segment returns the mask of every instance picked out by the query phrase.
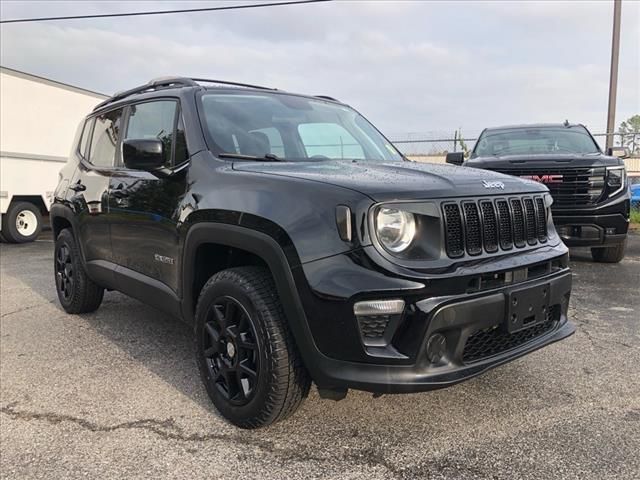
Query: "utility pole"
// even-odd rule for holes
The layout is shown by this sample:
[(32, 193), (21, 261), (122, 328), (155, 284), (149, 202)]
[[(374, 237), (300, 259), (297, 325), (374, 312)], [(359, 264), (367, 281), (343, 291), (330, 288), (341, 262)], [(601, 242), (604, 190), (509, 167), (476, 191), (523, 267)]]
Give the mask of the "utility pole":
[(608, 110), (606, 148), (612, 147), (614, 142), (615, 120), (616, 99), (617, 93), (618, 68), (619, 58), (620, 36), (621, 12), (622, 0), (614, 0), (613, 30), (612, 37), (612, 43), (611, 60)]

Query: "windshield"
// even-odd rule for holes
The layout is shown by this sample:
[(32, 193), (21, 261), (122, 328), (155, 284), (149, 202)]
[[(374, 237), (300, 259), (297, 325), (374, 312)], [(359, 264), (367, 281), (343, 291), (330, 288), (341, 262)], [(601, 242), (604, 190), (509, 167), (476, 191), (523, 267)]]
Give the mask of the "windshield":
[(530, 154), (551, 154), (558, 153), (581, 154), (599, 153), (599, 149), (584, 127), (539, 127), (537, 128), (525, 128), (498, 130), (492, 130), (484, 133), (479, 139), (473, 152), (473, 156), (492, 156)]
[(206, 131), (215, 153), (255, 157), (275, 156), (288, 161), (311, 161), (349, 159), (382, 162), (404, 160), (399, 153), (365, 118), (349, 107), (322, 100), (290, 95), (263, 92), (224, 92), (220, 93), (206, 93), (201, 96), (201, 102)]

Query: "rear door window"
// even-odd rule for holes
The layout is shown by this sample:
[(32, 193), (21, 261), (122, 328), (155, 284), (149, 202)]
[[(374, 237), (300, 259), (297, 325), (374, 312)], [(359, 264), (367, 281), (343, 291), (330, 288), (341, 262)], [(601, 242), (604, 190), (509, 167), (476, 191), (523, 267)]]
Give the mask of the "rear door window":
[(120, 132), (123, 109), (117, 109), (101, 114), (95, 118), (95, 122), (89, 155), (89, 162), (94, 165), (100, 167), (113, 167), (115, 163), (116, 159), (117, 146), (120, 139)]

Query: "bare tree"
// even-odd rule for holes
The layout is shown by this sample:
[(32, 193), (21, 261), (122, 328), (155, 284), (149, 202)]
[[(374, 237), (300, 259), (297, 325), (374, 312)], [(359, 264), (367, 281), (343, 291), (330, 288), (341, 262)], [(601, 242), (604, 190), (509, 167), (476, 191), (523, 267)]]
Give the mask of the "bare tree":
[(620, 137), (620, 145), (628, 147), (633, 154), (640, 154), (640, 114), (636, 114), (621, 123), (618, 130)]

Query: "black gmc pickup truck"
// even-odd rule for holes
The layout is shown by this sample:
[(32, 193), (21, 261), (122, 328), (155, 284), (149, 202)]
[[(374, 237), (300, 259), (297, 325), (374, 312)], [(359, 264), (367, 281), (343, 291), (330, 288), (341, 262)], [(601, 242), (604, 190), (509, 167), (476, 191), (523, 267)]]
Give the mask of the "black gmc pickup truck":
[(623, 148), (614, 148), (604, 154), (585, 126), (566, 123), (560, 124), (544, 124), (509, 126), (484, 129), (479, 137), (469, 158), (466, 162), (460, 152), (447, 155), (447, 162), (460, 165), (491, 170), (540, 182), (548, 187), (554, 200), (552, 208), (555, 225), (563, 241), (569, 246), (590, 246), (593, 259), (599, 262), (620, 262), (624, 256), (630, 212), (630, 196), (623, 160), (627, 150)]
[(80, 125), (69, 161), (62, 170), (50, 214), (55, 240), (55, 282), (60, 303), (68, 313), (91, 312), (100, 306), (105, 290), (119, 290), (186, 322), (193, 328), (197, 361), (205, 388), (220, 413), (239, 427), (254, 428), (285, 418), (296, 410), (314, 380), (322, 396), (339, 400), (351, 388), (381, 393), (424, 391), (453, 385), (573, 334), (574, 327), (567, 318), (571, 284), (567, 249), (555, 231), (550, 213), (551, 197), (539, 183), (482, 170), (408, 162), (359, 112), (331, 98), (299, 95), (261, 87), (216, 81), (169, 77), (118, 94), (96, 107)]

